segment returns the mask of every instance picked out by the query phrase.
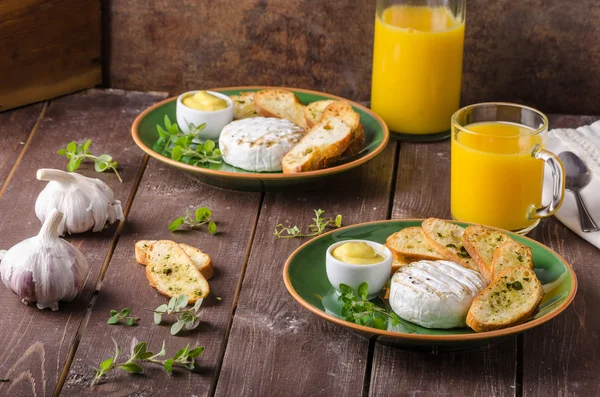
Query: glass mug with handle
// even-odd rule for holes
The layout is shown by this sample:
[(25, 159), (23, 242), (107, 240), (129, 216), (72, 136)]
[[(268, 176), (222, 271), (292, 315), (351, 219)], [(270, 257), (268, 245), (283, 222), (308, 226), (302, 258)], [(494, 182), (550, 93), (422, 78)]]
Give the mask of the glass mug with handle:
[[(553, 215), (561, 205), (564, 197), (565, 178), (562, 164), (556, 155), (544, 149), (548, 127), (548, 119), (544, 114), (530, 107), (508, 103), (482, 103), (468, 106), (457, 111), (451, 118), (451, 211), (454, 219), (496, 227), (524, 234), (533, 229), (542, 218)], [(552, 169), (552, 198), (549, 204), (542, 206), (542, 197), (545, 163)]]

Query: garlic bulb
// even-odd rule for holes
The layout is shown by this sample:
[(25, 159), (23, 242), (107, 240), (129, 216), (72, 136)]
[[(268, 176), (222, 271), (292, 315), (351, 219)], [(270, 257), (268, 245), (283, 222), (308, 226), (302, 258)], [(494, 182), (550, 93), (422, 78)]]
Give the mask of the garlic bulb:
[(69, 301), (75, 298), (83, 288), (89, 269), (88, 265), (84, 257), (76, 247), (58, 236), (57, 229), (63, 217), (62, 213), (55, 209), (50, 212), (37, 236), (29, 238), (17, 244), (7, 251), (0, 251), (0, 276), (5, 286), (19, 296), (25, 304), (36, 302), (39, 309), (49, 308), (53, 310), (58, 310), (58, 300)]
[(76, 173), (70, 173), (53, 169), (40, 169), (37, 173), (37, 180), (50, 181), (39, 195), (35, 205), (35, 213), (43, 224), (51, 210), (55, 208), (63, 213), (64, 217), (58, 228), (59, 235), (81, 233), (90, 230), (96, 232), (124, 217), (120, 201), (115, 200), (113, 191), (103, 182), (98, 179), (85, 177)]

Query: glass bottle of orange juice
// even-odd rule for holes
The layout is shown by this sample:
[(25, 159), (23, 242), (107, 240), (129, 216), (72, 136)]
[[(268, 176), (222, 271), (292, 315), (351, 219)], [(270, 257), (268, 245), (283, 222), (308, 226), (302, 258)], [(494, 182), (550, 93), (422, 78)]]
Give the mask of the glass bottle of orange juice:
[(451, 115), (459, 109), (462, 69), (466, 0), (378, 0), (376, 12), (372, 79), (371, 108), (384, 119), (390, 130), (403, 140), (432, 141), (449, 137)]

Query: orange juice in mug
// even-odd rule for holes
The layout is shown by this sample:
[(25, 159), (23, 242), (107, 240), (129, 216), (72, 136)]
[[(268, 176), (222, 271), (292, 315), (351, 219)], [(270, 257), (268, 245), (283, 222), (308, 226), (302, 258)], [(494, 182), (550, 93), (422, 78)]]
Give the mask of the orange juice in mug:
[(378, 0), (375, 25), (371, 103), (371, 108), (383, 118), (391, 130), (410, 140), (431, 140), (447, 137), (450, 129), (450, 117), (459, 108), (462, 68), (465, 21), (465, 0)]
[[(468, 106), (456, 112), (452, 118), (451, 161), (451, 212), (455, 219), (497, 227), (522, 233), (528, 232), (539, 223), (540, 218), (552, 215), (562, 203), (564, 192), (564, 181), (562, 165), (556, 156), (544, 149), (548, 124), (546, 116), (537, 110), (516, 104), (488, 103)], [(547, 162), (554, 173), (554, 186), (552, 202), (546, 206), (541, 205), (544, 174), (544, 166)]]

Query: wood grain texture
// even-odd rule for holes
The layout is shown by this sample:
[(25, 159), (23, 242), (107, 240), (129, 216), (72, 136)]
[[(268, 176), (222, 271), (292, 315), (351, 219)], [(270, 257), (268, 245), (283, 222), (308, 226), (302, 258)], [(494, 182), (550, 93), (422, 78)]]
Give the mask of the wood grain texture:
[[(137, 393), (146, 396), (207, 395), (216, 378), (216, 369), (221, 359), (223, 345), (234, 303), (236, 287), (240, 278), (260, 204), (261, 194), (229, 191), (202, 184), (185, 173), (151, 159), (145, 172), (125, 227), (116, 248), (63, 389), (61, 395), (68, 396), (100, 395), (127, 396)], [(161, 295), (149, 286), (144, 267), (135, 262), (134, 243), (142, 239), (170, 239), (198, 247), (211, 256), (215, 272), (210, 281), (211, 294), (203, 302), (200, 327), (174, 337), (170, 335), (170, 319), (163, 325), (154, 325), (153, 314), (143, 309), (153, 309), (168, 302), (168, 298)], [(90, 368), (113, 354), (112, 336), (125, 349), (123, 359), (127, 356), (131, 340), (135, 336), (157, 352), (164, 339), (170, 356), (189, 343), (192, 347), (203, 346), (207, 349), (199, 360), (201, 367), (199, 374), (180, 370), (171, 377), (158, 366), (144, 367), (147, 375), (131, 376), (121, 371), (112, 372), (104, 383), (89, 388), (94, 375)], [(213, 219), (218, 223), (218, 235), (212, 236), (205, 231), (192, 231), (172, 233), (167, 229), (168, 223), (191, 207), (208, 206), (213, 212)], [(113, 326), (106, 324), (111, 309), (119, 310), (127, 306), (141, 319), (137, 327)]]
[[(597, 315), (600, 304), (600, 294), (597, 289), (600, 284), (599, 261), (599, 252), (597, 248), (586, 242), (555, 219), (551, 218), (543, 221), (529, 236), (540, 241), (562, 255), (573, 267), (579, 282), (578, 292), (571, 306), (562, 314), (548, 323), (525, 333), (524, 344), (523, 375), (523, 396), (546, 396), (550, 395), (569, 396), (600, 396), (600, 374), (597, 369), (600, 365), (600, 320)], [(552, 126), (571, 128), (591, 123), (600, 117), (584, 116), (554, 116), (549, 118)]]
[[(158, 89), (176, 93), (191, 89), (240, 85), (283, 85), (316, 89), (362, 101), (370, 99), (375, 1), (315, 0), (219, 0), (212, 2), (185, 2), (128, 0), (109, 2), (110, 24), (110, 61), (106, 64), (113, 87), (146, 90)], [(600, 18), (600, 3), (595, 0), (583, 0), (566, 5), (560, 0), (493, 1), (469, 0), (467, 13), (462, 100), (464, 104), (502, 100), (526, 103), (546, 112), (581, 113), (600, 113), (600, 50), (600, 25), (595, 22)]]
[(26, 142), (32, 132), (32, 130), (42, 111), (44, 104), (36, 104), (36, 105), (10, 111), (0, 113), (0, 192), (5, 183), (19, 156), (25, 147)]
[[(516, 362), (517, 354), (516, 337), (508, 337), (500, 342), (473, 350), (453, 352), (445, 352), (436, 354), (408, 351), (376, 343), (371, 373), (370, 396), (387, 396), (392, 389), (397, 396), (506, 396), (515, 395), (516, 385)], [(392, 219), (438, 217), (450, 219), (449, 189), (450, 185), (450, 143), (445, 141), (431, 144), (402, 144), (400, 151)]]
[(391, 143), (380, 155), (367, 165), (342, 175), (325, 190), (306, 193), (266, 193), (255, 237), (216, 391), (217, 396), (246, 396), (261, 395), (284, 396), (328, 396), (332, 395), (361, 396), (369, 346), (368, 341), (322, 319), (304, 310), (291, 298), (282, 281), (282, 269), (286, 258), (307, 239), (277, 239), (272, 232), (277, 223), (308, 225), (314, 216), (313, 209), (323, 208), (330, 217), (342, 213), (345, 225), (384, 218), (388, 215), (389, 196), (396, 143)]
[(26, 1), (14, 0), (3, 0), (0, 4), (0, 89), (0, 111), (21, 105), (47, 99), (93, 86), (101, 82), (100, 39), (100, 2), (93, 0), (30, 0)]
[[(129, 129), (134, 117), (146, 107), (162, 98), (166, 95), (91, 90), (52, 101), (3, 196), (0, 200), (0, 229), (2, 233), (1, 248), (6, 249), (22, 240), (38, 233), (41, 224), (34, 214), (34, 204), (38, 194), (46, 184), (35, 180), (36, 169), (43, 167), (65, 169), (67, 160), (55, 154), (56, 150), (65, 145), (70, 140), (92, 139), (91, 152), (108, 152), (119, 162), (124, 183), (119, 183), (114, 174), (98, 174), (93, 171), (93, 165), (87, 164), (81, 166), (81, 174), (101, 178), (114, 190), (116, 197), (125, 203), (130, 195), (144, 154), (136, 149), (130, 137)], [(0, 395), (21, 396), (47, 396), (53, 393), (79, 326), (93, 293), (99, 272), (110, 248), (117, 227), (113, 226), (103, 232), (68, 237), (69, 241), (76, 245), (86, 257), (91, 269), (82, 294), (71, 303), (60, 303), (60, 310), (55, 312), (24, 306), (15, 295), (2, 285), (0, 289), (0, 300), (3, 306), (3, 319), (0, 325), (0, 377), (10, 379), (10, 383), (0, 383)]]

